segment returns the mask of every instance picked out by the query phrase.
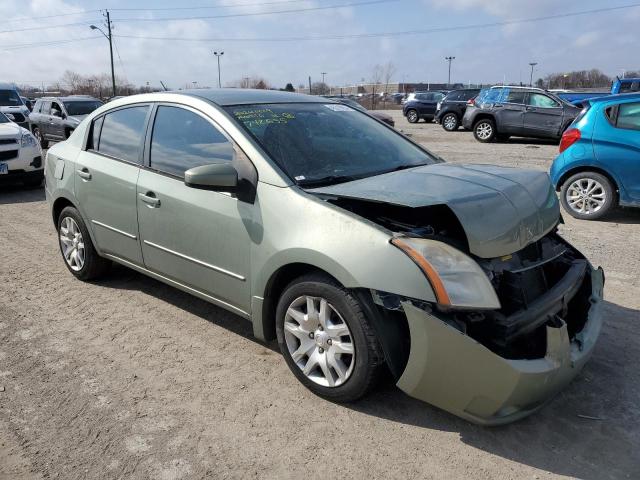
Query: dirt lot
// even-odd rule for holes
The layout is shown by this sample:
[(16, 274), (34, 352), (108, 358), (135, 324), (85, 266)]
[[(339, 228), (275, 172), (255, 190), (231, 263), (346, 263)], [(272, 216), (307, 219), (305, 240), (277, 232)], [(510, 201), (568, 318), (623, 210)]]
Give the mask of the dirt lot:
[[(314, 396), (294, 380), (274, 345), (264, 345), (251, 338), (249, 324), (229, 313), (124, 268), (115, 268), (107, 279), (91, 285), (74, 280), (62, 263), (42, 189), (3, 188), (0, 192), (0, 479), (192, 478), (496, 478), (525, 479), (575, 477), (597, 480), (640, 477), (640, 278), (640, 211), (627, 210), (603, 222), (577, 222), (566, 215), (562, 233), (606, 270), (606, 324), (593, 358), (578, 379), (539, 413), (513, 425), (492, 429), (477, 427), (402, 394), (392, 385), (383, 386), (365, 400), (353, 405), (336, 405)], [(421, 123), (411, 127), (396, 111), (397, 125), (449, 161), (495, 163), (547, 170), (557, 146), (516, 140), (507, 144), (480, 145), (468, 132), (446, 133), (438, 126)]]

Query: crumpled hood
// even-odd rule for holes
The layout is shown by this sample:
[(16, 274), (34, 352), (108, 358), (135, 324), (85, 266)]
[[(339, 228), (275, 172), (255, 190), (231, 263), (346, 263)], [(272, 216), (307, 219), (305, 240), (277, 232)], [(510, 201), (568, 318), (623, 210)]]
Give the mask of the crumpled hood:
[(554, 228), (559, 220), (559, 206), (557, 197), (546, 172), (527, 170), (489, 165), (457, 165), (442, 163), (414, 168), (335, 185), (307, 190), (312, 193), (380, 202), (415, 208), (436, 205), (447, 205), (457, 217), (465, 231), (471, 253), (483, 258), (492, 258), (510, 254), (541, 238)]

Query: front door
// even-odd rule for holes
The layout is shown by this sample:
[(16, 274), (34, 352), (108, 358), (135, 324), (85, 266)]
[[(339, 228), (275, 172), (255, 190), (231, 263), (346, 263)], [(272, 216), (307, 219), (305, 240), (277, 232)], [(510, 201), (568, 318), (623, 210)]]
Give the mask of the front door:
[(48, 132), (49, 136), (56, 140), (65, 139), (64, 125), (62, 117), (63, 113), (62, 106), (57, 102), (51, 102), (51, 111), (48, 117)]
[(184, 183), (184, 171), (197, 166), (222, 162), (233, 162), (236, 156), (233, 144), (212, 121), (194, 110), (173, 105), (159, 105), (156, 112), (151, 137), (147, 142), (149, 146), (148, 170), (141, 171), (137, 188), (137, 208), (143, 256), (146, 268), (208, 296), (218, 303), (242, 313), (250, 310), (250, 241), (248, 226), (252, 225), (253, 205), (239, 200), (230, 194), (188, 187)]
[(562, 107), (557, 101), (542, 93), (532, 92), (527, 95), (527, 103), (524, 115), (524, 134), (541, 137), (555, 138), (559, 136), (562, 124), (564, 111)]
[(82, 150), (76, 161), (75, 182), (76, 195), (81, 212), (92, 231), (97, 245), (101, 252), (113, 255), (138, 265), (143, 265), (139, 238), (136, 205), (136, 189), (142, 158), (145, 126), (150, 109), (149, 105), (124, 108), (112, 111), (93, 120), (86, 150)]

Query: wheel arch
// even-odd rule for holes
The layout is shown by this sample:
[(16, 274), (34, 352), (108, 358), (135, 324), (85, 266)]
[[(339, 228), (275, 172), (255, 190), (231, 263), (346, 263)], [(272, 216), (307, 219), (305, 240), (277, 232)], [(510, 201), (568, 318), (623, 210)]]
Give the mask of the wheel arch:
[(497, 123), (495, 115), (488, 113), (480, 113), (474, 118), (472, 128), (476, 128), (475, 127), (479, 121), (487, 119), (493, 121), (497, 128)]
[[(326, 275), (341, 285), (344, 285), (335, 276), (323, 269), (313, 264), (301, 262), (294, 262), (283, 265), (273, 272), (266, 283), (263, 294), (262, 308), (259, 316), (255, 316), (253, 320), (254, 326), (254, 332), (261, 332), (261, 335), (257, 335), (264, 340), (269, 341), (276, 338), (276, 310), (279, 299), (285, 288), (295, 279), (310, 273), (320, 273)], [(259, 321), (260, 325), (254, 324)]]
[(63, 209), (69, 206), (73, 207), (78, 209), (76, 205), (72, 201), (66, 197), (60, 195), (53, 203), (51, 211), (52, 213), (52, 219), (56, 228), (58, 221), (59, 217)]
[(598, 173), (604, 176), (610, 180), (615, 191), (619, 197), (620, 191), (620, 184), (614, 176), (608, 171), (600, 167), (591, 165), (578, 165), (569, 169), (562, 174), (559, 179), (555, 186), (555, 189), (558, 193), (562, 188), (567, 179), (576, 174), (584, 172), (593, 172)]

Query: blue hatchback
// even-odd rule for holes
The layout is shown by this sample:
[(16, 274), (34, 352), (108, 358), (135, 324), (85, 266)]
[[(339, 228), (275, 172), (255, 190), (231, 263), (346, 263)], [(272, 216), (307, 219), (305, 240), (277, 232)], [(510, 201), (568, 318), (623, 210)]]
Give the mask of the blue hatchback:
[(560, 146), (560, 154), (551, 165), (550, 176), (557, 190), (561, 192), (561, 202), (568, 214), (581, 219), (597, 219), (607, 214), (610, 210), (618, 205), (640, 207), (640, 94), (621, 94), (589, 100), (581, 113), (563, 135)]

